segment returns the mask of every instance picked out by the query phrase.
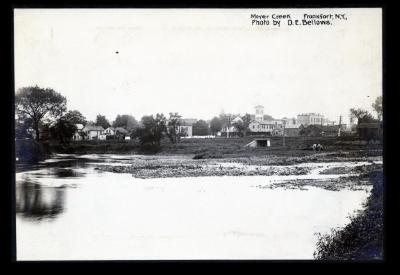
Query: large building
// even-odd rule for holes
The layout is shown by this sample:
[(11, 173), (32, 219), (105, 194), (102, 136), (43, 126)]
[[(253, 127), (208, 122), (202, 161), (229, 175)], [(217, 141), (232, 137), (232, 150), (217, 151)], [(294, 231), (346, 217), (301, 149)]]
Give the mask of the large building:
[(305, 126), (305, 127), (311, 125), (323, 125), (324, 123), (324, 119), (323, 115), (315, 113), (303, 113), (305, 114), (301, 114), (297, 115), (297, 124), (299, 124)]

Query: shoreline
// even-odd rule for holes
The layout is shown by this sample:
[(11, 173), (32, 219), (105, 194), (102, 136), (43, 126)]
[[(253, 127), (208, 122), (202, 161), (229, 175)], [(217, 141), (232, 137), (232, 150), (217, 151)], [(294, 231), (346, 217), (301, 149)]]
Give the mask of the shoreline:
[(317, 249), (314, 253), (314, 258), (318, 260), (332, 260), (336, 261), (361, 260), (383, 260), (383, 248), (383, 193), (384, 187), (382, 170), (368, 172), (367, 176), (369, 181), (373, 186), (371, 193), (366, 202), (362, 211), (355, 213), (350, 217), (351, 222), (342, 228), (331, 230), (331, 234), (320, 235), (317, 244)]

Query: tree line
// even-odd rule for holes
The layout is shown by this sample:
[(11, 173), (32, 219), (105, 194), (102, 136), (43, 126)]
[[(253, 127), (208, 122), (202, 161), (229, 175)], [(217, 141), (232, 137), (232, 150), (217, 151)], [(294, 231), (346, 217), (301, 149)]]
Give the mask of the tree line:
[[(71, 110), (67, 111), (67, 99), (59, 93), (50, 88), (41, 88), (37, 86), (22, 87), (16, 92), (15, 99), (15, 132), (16, 138), (20, 138), (33, 137), (37, 140), (53, 138), (57, 140), (61, 143), (68, 143), (77, 130), (76, 124), (102, 126), (105, 130), (109, 127), (119, 127), (125, 129), (132, 138), (137, 138), (141, 144), (160, 145), (160, 140), (164, 137), (168, 138), (172, 144), (179, 141), (183, 134), (178, 130), (183, 118), (177, 113), (169, 113), (168, 119), (162, 114), (151, 115), (143, 116), (138, 122), (132, 115), (126, 114), (118, 115), (112, 123), (103, 115), (99, 114), (94, 121), (89, 121), (77, 110)], [(233, 126), (242, 135), (246, 135), (250, 123), (252, 119), (251, 115), (247, 113), (245, 115), (221, 113), (219, 116), (214, 116), (210, 121), (200, 120), (196, 121), (192, 126), (193, 135), (215, 135), (225, 127)], [(380, 121), (382, 117), (382, 98), (380, 95), (372, 105), (379, 119), (375, 119), (367, 110), (351, 108), (349, 113), (358, 120), (358, 123)], [(273, 119), (269, 115), (266, 119)]]
[[(168, 119), (163, 114), (149, 115), (143, 116), (138, 122), (132, 115), (126, 114), (117, 115), (114, 121), (110, 122), (104, 115), (99, 114), (94, 121), (88, 121), (79, 110), (67, 110), (67, 98), (50, 88), (41, 88), (37, 86), (22, 87), (16, 92), (15, 99), (15, 134), (16, 138), (35, 138), (37, 141), (42, 140), (54, 139), (63, 144), (69, 143), (77, 129), (77, 124), (99, 126), (107, 129), (108, 127), (121, 128), (125, 129), (131, 137), (136, 138), (143, 144), (159, 145), (162, 138), (167, 137), (172, 143), (176, 143), (184, 135), (178, 131), (182, 121), (182, 117), (177, 113), (170, 112)], [(224, 127), (228, 126), (234, 116), (229, 114), (222, 114), (208, 121), (202, 120), (198, 120), (192, 125), (193, 129), (193, 135), (214, 135)], [(237, 124), (236, 127), (245, 129), (246, 125), (241, 125)]]

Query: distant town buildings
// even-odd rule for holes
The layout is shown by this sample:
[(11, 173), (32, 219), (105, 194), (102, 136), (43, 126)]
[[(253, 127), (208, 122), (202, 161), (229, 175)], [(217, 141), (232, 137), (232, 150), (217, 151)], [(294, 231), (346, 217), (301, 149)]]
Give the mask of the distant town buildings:
[(75, 124), (76, 128), (77, 128), (73, 136), (73, 140), (75, 141), (86, 140), (97, 140), (120, 139), (130, 139), (129, 134), (129, 132), (125, 129), (121, 127), (109, 127), (106, 129), (100, 126), (92, 125), (88, 125), (84, 126), (81, 124)]
[[(238, 125), (243, 125), (245, 119), (239, 115), (229, 117), (229, 122), (225, 124), (217, 136), (224, 136), (229, 137), (240, 136), (244, 134), (264, 134), (268, 136), (293, 136), (306, 135), (317, 136), (338, 135), (338, 132), (345, 131), (356, 130), (357, 123), (354, 117), (350, 117), (350, 126), (348, 127), (342, 123), (335, 125), (335, 123), (325, 118), (322, 114), (316, 113), (306, 113), (298, 114), (296, 118), (290, 118), (284, 117), (280, 119), (275, 119), (271, 116), (264, 113), (264, 105), (256, 105), (254, 114), (250, 114), (250, 119), (247, 128), (239, 128)], [(80, 124), (77, 124), (77, 130), (73, 137), (73, 140), (92, 140), (125, 139), (129, 138), (129, 132), (123, 128), (119, 127), (115, 128), (111, 127), (104, 129), (100, 126), (88, 125), (84, 127)], [(193, 125), (197, 123), (198, 119), (188, 118), (181, 118), (177, 127), (177, 133), (182, 137), (193, 137)]]
[[(263, 134), (274, 136), (297, 136), (301, 134), (302, 130), (310, 126), (316, 126), (313, 132), (318, 132), (318, 135), (331, 135), (339, 130), (339, 125), (335, 125), (335, 123), (325, 118), (322, 114), (314, 113), (304, 113), (297, 115), (297, 118), (289, 118), (285, 117), (281, 119), (275, 119), (264, 113), (264, 107), (261, 105), (256, 105), (254, 114), (250, 114), (251, 121), (250, 122), (247, 131), (248, 133)], [(224, 127), (221, 132), (223, 136), (229, 132), (231, 136), (235, 136), (238, 131), (234, 128), (234, 121), (241, 118), (236, 117), (229, 126)], [(343, 124), (341, 124), (340, 129), (344, 129), (347, 127)]]
[(301, 114), (297, 115), (297, 123), (302, 125), (306, 127), (306, 126), (313, 125), (323, 125), (324, 123), (324, 116), (320, 114), (316, 113), (303, 113), (305, 114)]

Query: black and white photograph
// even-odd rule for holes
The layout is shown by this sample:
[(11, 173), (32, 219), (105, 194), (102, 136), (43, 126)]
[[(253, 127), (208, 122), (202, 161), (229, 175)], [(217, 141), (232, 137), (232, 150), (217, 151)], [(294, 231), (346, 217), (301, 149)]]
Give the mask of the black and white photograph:
[(15, 261), (206, 260), (290, 260), (331, 261), (381, 261), (385, 259), (383, 224), (384, 211), (383, 142), (383, 39), (382, 8), (76, 8), (20, 8), (13, 8), (13, 23), (15, 142)]

